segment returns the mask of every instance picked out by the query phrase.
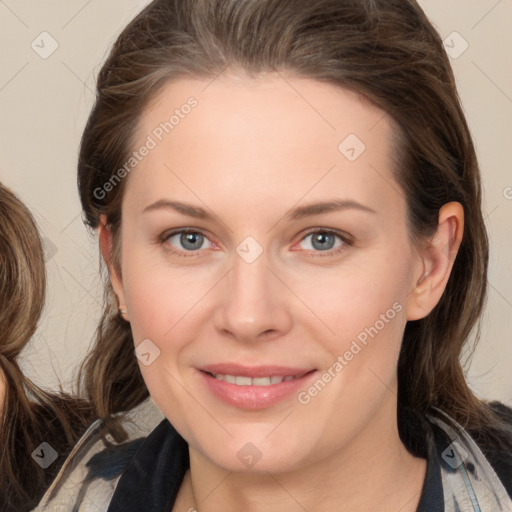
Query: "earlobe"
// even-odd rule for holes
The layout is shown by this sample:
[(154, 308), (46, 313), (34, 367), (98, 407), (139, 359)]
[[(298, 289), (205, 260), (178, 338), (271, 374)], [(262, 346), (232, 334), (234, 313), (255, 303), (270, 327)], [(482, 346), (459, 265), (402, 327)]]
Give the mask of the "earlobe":
[(128, 320), (127, 315), (123, 284), (120, 270), (114, 262), (113, 253), (113, 239), (111, 229), (109, 228), (105, 214), (100, 216), (99, 231), (99, 238), (100, 250), (104, 261), (108, 269), (111, 283), (115, 294), (118, 300), (118, 306), (123, 319)]
[(456, 257), (462, 241), (464, 226), (464, 211), (462, 205), (456, 202), (452, 202), (444, 205), (440, 210), (438, 218), (438, 228), (432, 239), (425, 245), (420, 254), (421, 266), (420, 275), (415, 276), (413, 282), (413, 289), (409, 297), (407, 309), (407, 320), (417, 320), (425, 317), (432, 311), (439, 301), (446, 287)]

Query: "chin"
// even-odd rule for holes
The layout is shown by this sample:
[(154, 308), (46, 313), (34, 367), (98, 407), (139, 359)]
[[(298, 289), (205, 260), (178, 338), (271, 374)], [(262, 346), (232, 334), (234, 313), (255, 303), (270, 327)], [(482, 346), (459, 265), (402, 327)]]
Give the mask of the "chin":
[(267, 427), (264, 434), (238, 436), (234, 438), (230, 438), (228, 442), (221, 443), (217, 446), (222, 446), (222, 450), (211, 450), (212, 444), (211, 439), (203, 445), (206, 449), (200, 449), (201, 453), (215, 465), (229, 471), (240, 473), (262, 474), (269, 473), (282, 473), (297, 470), (304, 466), (307, 455), (304, 451), (304, 444), (299, 441), (291, 443), (289, 437), (287, 442), (281, 438), (277, 438), (272, 442), (265, 438), (269, 431)]

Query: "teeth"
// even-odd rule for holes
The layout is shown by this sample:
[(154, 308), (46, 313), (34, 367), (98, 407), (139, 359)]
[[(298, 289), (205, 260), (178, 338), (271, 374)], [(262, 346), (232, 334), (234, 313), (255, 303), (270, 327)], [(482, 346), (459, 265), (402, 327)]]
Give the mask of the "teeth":
[(225, 374), (219, 374), (213, 375), (217, 380), (221, 380), (231, 384), (235, 384), (241, 386), (247, 386), (251, 385), (256, 386), (267, 386), (280, 383), (284, 381), (287, 382), (299, 377), (289, 376), (284, 377), (275, 375), (277, 376), (264, 377), (252, 378), (245, 376), (236, 376)]
[(280, 381), (274, 382), (271, 380), (276, 377), (263, 377), (261, 378), (253, 378), (252, 380), (252, 384), (256, 386), (268, 386), (268, 385), (277, 383)]
[(253, 380), (249, 377), (242, 376), (238, 376), (237, 375), (235, 384), (241, 386), (246, 386), (251, 385), (252, 381)]

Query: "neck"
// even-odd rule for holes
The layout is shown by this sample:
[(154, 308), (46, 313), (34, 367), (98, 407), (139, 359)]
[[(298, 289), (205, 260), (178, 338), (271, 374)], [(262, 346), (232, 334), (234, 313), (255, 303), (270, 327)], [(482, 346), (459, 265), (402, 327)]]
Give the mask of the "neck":
[(385, 406), (378, 411), (377, 416), (346, 446), (317, 463), (287, 472), (273, 473), (238, 473), (227, 471), (217, 466), (194, 449), (190, 447), (190, 469), (186, 475), (174, 509), (179, 511), (218, 512), (229, 510), (242, 510), (250, 512), (283, 512), (300, 510), (331, 511), (378, 510), (382, 512), (415, 512), (420, 498), (426, 471), (426, 460), (414, 457), (406, 449), (399, 437), (396, 418), (396, 399), (393, 410)]

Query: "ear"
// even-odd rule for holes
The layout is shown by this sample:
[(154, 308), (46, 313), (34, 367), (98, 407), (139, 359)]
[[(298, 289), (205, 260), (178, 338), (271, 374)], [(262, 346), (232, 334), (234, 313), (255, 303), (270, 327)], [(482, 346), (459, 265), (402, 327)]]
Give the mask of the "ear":
[(451, 202), (444, 205), (440, 210), (438, 220), (438, 227), (435, 234), (419, 252), (419, 259), (413, 282), (414, 286), (407, 304), (407, 320), (417, 320), (425, 317), (432, 311), (439, 301), (446, 287), (454, 262), (462, 241), (464, 226), (464, 211), (462, 205), (456, 202)]
[[(105, 215), (100, 215), (99, 232), (99, 238), (100, 250), (104, 261), (108, 269), (111, 283), (118, 300), (118, 304), (121, 309), (126, 309), (126, 306), (124, 290), (121, 273), (121, 269), (115, 265), (113, 257), (113, 243), (112, 234)], [(127, 319), (125, 314), (123, 314), (123, 318)]]

